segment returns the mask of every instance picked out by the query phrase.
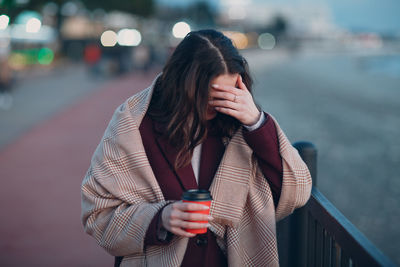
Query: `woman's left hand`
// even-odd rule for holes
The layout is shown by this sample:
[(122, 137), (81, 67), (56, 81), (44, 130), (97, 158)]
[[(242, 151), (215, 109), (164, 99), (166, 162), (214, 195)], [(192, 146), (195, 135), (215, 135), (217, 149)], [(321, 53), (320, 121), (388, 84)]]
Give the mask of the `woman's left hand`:
[(248, 126), (254, 125), (260, 117), (260, 112), (255, 104), (252, 96), (243, 82), (242, 77), (238, 74), (237, 82), (238, 88), (232, 86), (216, 84), (212, 85), (213, 89), (210, 93), (212, 100), (209, 101), (209, 105), (213, 106), (216, 111), (229, 115), (235, 118), (245, 125)]

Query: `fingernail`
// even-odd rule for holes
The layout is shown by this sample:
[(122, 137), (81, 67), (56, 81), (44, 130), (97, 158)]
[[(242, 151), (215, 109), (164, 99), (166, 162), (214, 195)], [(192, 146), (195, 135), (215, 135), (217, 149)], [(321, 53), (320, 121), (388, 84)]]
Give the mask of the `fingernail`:
[(206, 210), (211, 209), (207, 206), (203, 205), (203, 209)]
[(212, 84), (212, 87), (217, 88), (219, 87), (218, 84)]

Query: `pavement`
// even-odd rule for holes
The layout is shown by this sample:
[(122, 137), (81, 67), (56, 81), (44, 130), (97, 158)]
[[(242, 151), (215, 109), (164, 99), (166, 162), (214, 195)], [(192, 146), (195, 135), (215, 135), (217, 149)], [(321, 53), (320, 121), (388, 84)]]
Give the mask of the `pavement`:
[(85, 234), (80, 218), (81, 204), (80, 185), (90, 163), (90, 159), (115, 109), (119, 105), (128, 97), (150, 85), (155, 73), (147, 74), (134, 74), (107, 83), (81, 99), (68, 104), (68, 108), (54, 114), (48, 118), (38, 122), (20, 137), (6, 145), (0, 152), (0, 175), (2, 184), (0, 188), (0, 209), (3, 213), (0, 227), (0, 266), (112, 266), (113, 258), (97, 245), (93, 238)]
[[(77, 102), (81, 98), (101, 88), (104, 83), (110, 80), (108, 77), (88, 75), (88, 70), (84, 64), (64, 62), (54, 66), (29, 69), (17, 73), (15, 81), (11, 89), (12, 105), (6, 107), (0, 104), (0, 127), (1, 131), (0, 138), (0, 149), (12, 142), (43, 120), (49, 119), (58, 113), (68, 109), (71, 104)], [(5, 101), (5, 97), (0, 97)]]

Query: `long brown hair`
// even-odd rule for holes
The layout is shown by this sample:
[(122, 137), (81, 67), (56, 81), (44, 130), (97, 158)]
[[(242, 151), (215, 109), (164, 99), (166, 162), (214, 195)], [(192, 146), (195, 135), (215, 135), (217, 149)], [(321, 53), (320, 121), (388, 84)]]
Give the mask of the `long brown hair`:
[[(153, 119), (165, 125), (164, 134), (171, 145), (177, 148), (178, 152), (175, 168), (179, 168), (190, 163), (194, 148), (203, 141), (207, 134), (207, 121), (206, 117), (211, 80), (219, 75), (228, 74), (240, 74), (246, 86), (251, 93), (252, 81), (249, 71), (247, 62), (233, 45), (231, 40), (221, 33), (215, 30), (202, 30), (191, 32), (180, 42), (164, 67), (162, 74), (156, 82), (154, 92), (148, 112)], [(232, 117), (219, 113), (212, 121), (213, 127), (224, 137), (231, 137), (240, 126), (240, 122)]]

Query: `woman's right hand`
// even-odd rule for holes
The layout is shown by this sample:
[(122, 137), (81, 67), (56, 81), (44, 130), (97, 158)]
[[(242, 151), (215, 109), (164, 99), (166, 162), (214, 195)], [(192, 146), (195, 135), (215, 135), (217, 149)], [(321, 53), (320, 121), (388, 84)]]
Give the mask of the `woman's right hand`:
[(193, 237), (197, 234), (190, 233), (185, 231), (184, 229), (198, 229), (208, 227), (208, 223), (204, 223), (190, 222), (188, 221), (212, 221), (212, 217), (208, 215), (197, 213), (191, 213), (186, 211), (191, 211), (206, 210), (210, 208), (208, 206), (194, 203), (185, 203), (181, 201), (177, 201), (166, 206), (163, 210), (161, 216), (162, 224), (165, 229), (174, 234), (185, 237)]

